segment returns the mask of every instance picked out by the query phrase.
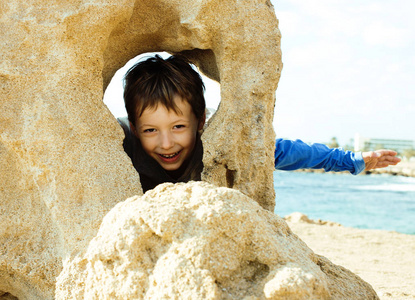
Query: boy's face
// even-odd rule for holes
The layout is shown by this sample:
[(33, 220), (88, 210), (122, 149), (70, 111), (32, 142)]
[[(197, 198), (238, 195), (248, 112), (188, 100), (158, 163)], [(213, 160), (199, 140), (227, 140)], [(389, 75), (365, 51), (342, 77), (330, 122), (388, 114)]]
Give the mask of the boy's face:
[(174, 101), (181, 113), (177, 114), (172, 110), (169, 111), (165, 106), (159, 105), (155, 108), (146, 108), (143, 113), (136, 121), (136, 127), (132, 127), (135, 134), (140, 141), (145, 152), (159, 163), (166, 171), (173, 171), (178, 169), (192, 154), (196, 141), (196, 137), (197, 131), (203, 128), (204, 122), (204, 117), (199, 122), (193, 112), (190, 104), (179, 96), (175, 96)]

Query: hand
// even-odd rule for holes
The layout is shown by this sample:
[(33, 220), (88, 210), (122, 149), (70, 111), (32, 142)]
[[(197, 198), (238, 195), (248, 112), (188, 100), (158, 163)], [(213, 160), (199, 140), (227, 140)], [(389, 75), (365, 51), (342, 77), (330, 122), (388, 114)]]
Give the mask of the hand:
[(397, 153), (396, 151), (381, 149), (383, 150), (379, 150), (367, 152), (363, 152), (362, 154), (365, 164), (365, 169), (366, 171), (379, 168), (383, 168), (388, 166), (390, 165), (394, 165), (398, 164), (401, 160), (400, 158), (396, 157)]

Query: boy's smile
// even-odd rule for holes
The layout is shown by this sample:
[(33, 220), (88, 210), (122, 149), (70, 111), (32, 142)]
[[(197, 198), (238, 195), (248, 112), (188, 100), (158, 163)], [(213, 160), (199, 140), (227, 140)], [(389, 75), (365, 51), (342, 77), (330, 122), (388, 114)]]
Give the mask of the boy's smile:
[(137, 137), (140, 141), (145, 152), (154, 159), (167, 171), (173, 171), (178, 169), (186, 160), (190, 158), (193, 152), (196, 141), (196, 137), (197, 131), (203, 128), (204, 123), (204, 119), (199, 122), (193, 112), (190, 104), (179, 96), (175, 96), (174, 100), (178, 110), (177, 114), (173, 110), (169, 110), (161, 104), (154, 108), (146, 108), (142, 114), (136, 121), (136, 128), (131, 123), (131, 127)]

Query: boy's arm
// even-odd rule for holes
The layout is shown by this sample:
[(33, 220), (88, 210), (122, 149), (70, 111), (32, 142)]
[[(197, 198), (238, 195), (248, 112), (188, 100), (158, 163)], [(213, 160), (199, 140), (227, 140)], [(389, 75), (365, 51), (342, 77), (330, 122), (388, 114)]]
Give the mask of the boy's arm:
[(334, 148), (332, 149), (322, 144), (309, 144), (305, 143), (300, 140), (293, 140), (277, 139), (275, 148), (274, 159), (275, 168), (281, 170), (295, 170), (305, 168), (319, 169), (323, 168), (326, 172), (331, 171), (348, 171), (356, 176), (365, 169), (365, 162), (360, 152), (354, 153), (350, 151), (346, 151), (340, 148)]

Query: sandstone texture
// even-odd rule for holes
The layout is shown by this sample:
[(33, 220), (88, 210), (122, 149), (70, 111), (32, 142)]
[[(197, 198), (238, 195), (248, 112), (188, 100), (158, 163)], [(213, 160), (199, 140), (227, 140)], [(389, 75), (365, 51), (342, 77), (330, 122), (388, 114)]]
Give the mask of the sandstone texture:
[(254, 201), (236, 190), (222, 187), (215, 187), (203, 181), (184, 184), (163, 184), (141, 197), (132, 197), (114, 207), (105, 217), (97, 235), (90, 243), (85, 252), (66, 262), (64, 269), (57, 279), (56, 299), (378, 299), (371, 286), (349, 271), (316, 254), (291, 231), (283, 219), (263, 208)]
[(53, 298), (55, 279), (62, 269), (62, 261), (83, 249), (96, 234), (103, 217), (116, 203), (134, 195), (142, 195), (138, 176), (122, 148), (123, 132), (102, 101), (103, 93), (113, 74), (129, 60), (142, 53), (152, 51), (180, 52), (192, 59), (205, 74), (221, 82), (222, 103), (203, 136), (205, 150), (203, 179), (218, 185), (239, 189), (272, 211), (274, 205), (274, 194), (272, 177), (272, 157), (274, 136), (272, 125), (275, 93), (281, 69), (280, 36), (274, 10), (269, 0), (249, 0), (240, 2), (212, 0), (122, 0), (66, 1), (16, 0), (1, 1), (0, 8), (0, 190), (0, 294), (14, 296), (20, 299), (48, 299)]

